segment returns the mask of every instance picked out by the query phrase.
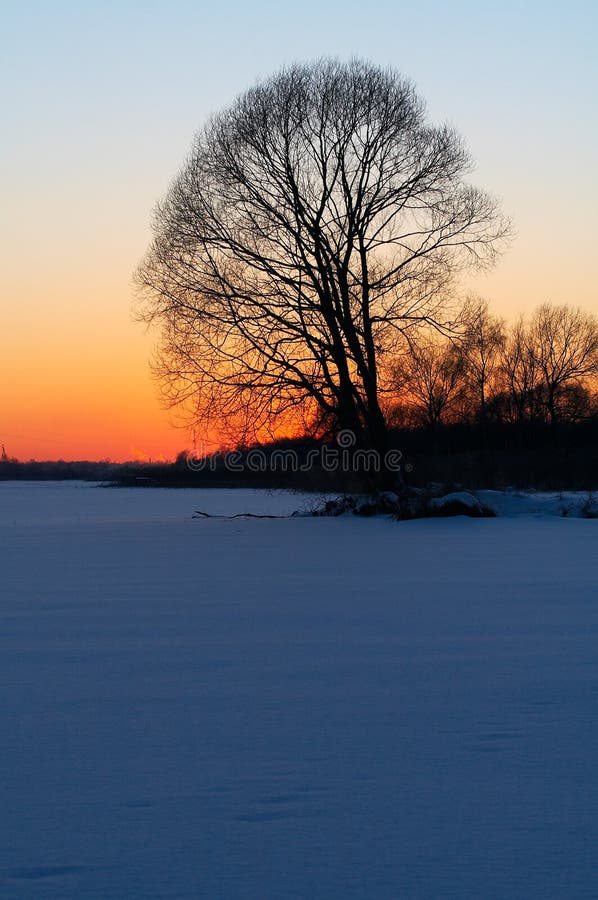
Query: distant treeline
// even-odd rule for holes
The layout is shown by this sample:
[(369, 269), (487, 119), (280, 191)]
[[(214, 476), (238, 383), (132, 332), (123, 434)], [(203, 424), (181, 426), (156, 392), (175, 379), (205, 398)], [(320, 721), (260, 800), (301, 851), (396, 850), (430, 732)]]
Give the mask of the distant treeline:
[[(543, 423), (464, 422), (392, 429), (392, 447), (401, 452), (401, 471), (407, 484), (421, 487), (433, 482), (472, 488), (532, 488), (548, 490), (598, 490), (598, 415), (579, 422)], [(252, 487), (321, 491), (355, 490), (368, 484), (368, 468), (357, 464), (343, 467), (343, 452), (334, 441), (309, 439), (280, 441), (236, 451), (233, 455), (221, 453), (199, 460), (185, 451), (172, 463), (19, 462), (15, 460), (0, 461), (0, 480), (90, 480), (116, 486), (153, 487)], [(352, 461), (352, 451), (345, 451), (344, 460)], [(340, 465), (330, 465), (335, 453)]]
[(71, 480), (108, 481), (115, 477), (122, 466), (120, 464), (103, 461), (99, 462), (87, 461), (37, 461), (31, 460), (23, 462), (8, 456), (5, 452), (0, 458), (0, 480)]
[[(550, 490), (598, 490), (598, 415), (581, 422), (560, 424), (556, 427), (541, 422), (527, 423), (456, 423), (391, 429), (391, 446), (401, 454), (401, 473), (407, 485), (422, 487), (436, 481), (451, 487), (506, 489), (511, 487)], [(161, 484), (209, 486), (249, 486), (319, 491), (358, 490), (368, 483), (367, 467), (349, 464), (349, 468), (322, 465), (322, 448), (326, 446), (329, 454), (336, 452), (341, 463), (344, 454), (351, 464), (352, 451), (341, 451), (335, 441), (306, 440), (282, 441), (240, 451), (235, 458), (236, 467), (232, 472), (225, 455), (217, 455), (206, 460), (200, 470), (182, 453), (175, 463), (161, 471), (121, 472), (121, 478), (129, 479), (145, 475), (151, 479), (158, 478)], [(289, 460), (298, 460), (298, 465), (289, 465)]]

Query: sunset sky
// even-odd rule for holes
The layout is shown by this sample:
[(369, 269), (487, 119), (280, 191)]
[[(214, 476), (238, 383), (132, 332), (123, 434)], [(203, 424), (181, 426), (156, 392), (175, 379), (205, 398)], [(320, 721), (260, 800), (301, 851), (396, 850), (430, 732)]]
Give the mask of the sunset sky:
[(173, 427), (173, 414), (162, 409), (147, 365), (156, 338), (131, 319), (131, 275), (148, 242), (151, 209), (179, 168), (202, 121), (254, 82), (286, 63), (325, 55), (356, 56), (394, 67), (415, 81), (434, 122), (449, 121), (464, 135), (477, 164), (471, 180), (501, 197), (504, 211), (513, 218), (517, 239), (494, 272), (471, 280), (471, 286), (489, 298), (495, 311), (510, 318), (545, 301), (572, 303), (598, 313), (597, 260), (598, 156), (597, 78), (598, 8), (595, 2), (505, 2), (497, 4), (435, 0), (421, 4), (351, 0), (286, 2), (223, 3), (108, 0), (101, 2), (3, 0), (0, 34), (0, 80), (3, 97), (0, 304), (0, 442), (18, 459), (172, 458), (190, 442), (186, 431)]

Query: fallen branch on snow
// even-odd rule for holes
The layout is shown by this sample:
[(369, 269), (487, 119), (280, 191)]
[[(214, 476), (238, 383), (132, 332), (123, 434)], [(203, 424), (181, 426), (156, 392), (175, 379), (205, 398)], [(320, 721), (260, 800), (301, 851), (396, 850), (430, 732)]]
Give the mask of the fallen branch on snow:
[(196, 510), (192, 518), (209, 518), (230, 519), (245, 518), (268, 519), (286, 519), (292, 517), (288, 515), (257, 514), (246, 512), (248, 513), (240, 513), (232, 515), (216, 514), (211, 514), (200, 510)]

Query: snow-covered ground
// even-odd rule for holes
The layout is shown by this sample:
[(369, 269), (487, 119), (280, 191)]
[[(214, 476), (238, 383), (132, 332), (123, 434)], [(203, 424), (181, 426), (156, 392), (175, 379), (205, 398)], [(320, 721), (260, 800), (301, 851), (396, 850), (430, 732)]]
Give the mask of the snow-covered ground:
[[(598, 521), (559, 517), (555, 505), (494, 519), (438, 519), (398, 523), (383, 519), (192, 519), (192, 511), (284, 513), (313, 502), (294, 495), (236, 491), (105, 490), (85, 485), (0, 483), (0, 899), (5, 900), (220, 900), (346, 900), (493, 900), (574, 900), (598, 897), (595, 857), (598, 840)], [(506, 513), (515, 502), (501, 494)]]

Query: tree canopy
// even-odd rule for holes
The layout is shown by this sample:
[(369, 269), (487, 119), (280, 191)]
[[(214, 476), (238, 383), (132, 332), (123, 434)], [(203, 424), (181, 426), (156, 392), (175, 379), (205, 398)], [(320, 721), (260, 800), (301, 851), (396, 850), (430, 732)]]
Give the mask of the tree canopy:
[(197, 134), (189, 156), (154, 215), (154, 239), (137, 272), (141, 317), (161, 329), (157, 368), (169, 402), (186, 404), (198, 422), (250, 439), (277, 422), (293, 420), (314, 431), (326, 423), (353, 430), (362, 444), (383, 449), (387, 434), (383, 397), (392, 387), (395, 354), (422, 323), (447, 334), (459, 327), (451, 297), (455, 276), (464, 268), (491, 264), (509, 229), (494, 198), (466, 181), (472, 162), (460, 136), (449, 126), (432, 126), (413, 84), (395, 72), (360, 61), (323, 61), (289, 67), (245, 92), (229, 108), (213, 116)]

